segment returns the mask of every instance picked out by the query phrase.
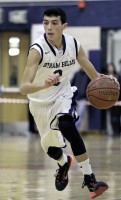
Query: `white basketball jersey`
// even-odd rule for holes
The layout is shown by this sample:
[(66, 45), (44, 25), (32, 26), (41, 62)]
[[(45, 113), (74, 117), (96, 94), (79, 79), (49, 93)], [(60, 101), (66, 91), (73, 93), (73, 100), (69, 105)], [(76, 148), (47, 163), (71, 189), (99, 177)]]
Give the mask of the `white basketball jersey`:
[(66, 95), (67, 98), (71, 98), (73, 96), (73, 92), (71, 89), (70, 80), (69, 82), (69, 77), (72, 72), (73, 69), (77, 63), (76, 57), (77, 57), (80, 45), (79, 41), (75, 40), (72, 36), (65, 34), (62, 35), (63, 46), (63, 50), (59, 50), (53, 46), (49, 43), (46, 37), (46, 34), (44, 34), (39, 37), (31, 47), (35, 49), (41, 54), (42, 58), (40, 61), (36, 75), (33, 82), (36, 83), (40, 84), (44, 83), (44, 82), (48, 75), (59, 72), (60, 76), (60, 83), (51, 87), (39, 91), (28, 95), (28, 98), (33, 101), (43, 102), (48, 102), (55, 101), (58, 97), (62, 95)]

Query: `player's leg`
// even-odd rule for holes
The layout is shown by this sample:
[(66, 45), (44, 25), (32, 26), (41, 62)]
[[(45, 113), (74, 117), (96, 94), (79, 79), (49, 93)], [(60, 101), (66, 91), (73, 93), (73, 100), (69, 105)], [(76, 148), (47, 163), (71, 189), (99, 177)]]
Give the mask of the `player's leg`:
[[(43, 149), (48, 155), (49, 157), (54, 159), (57, 163), (58, 165), (58, 169), (56, 170), (55, 179), (55, 186), (58, 191), (64, 190), (68, 183), (68, 171), (70, 167), (73, 162), (74, 158), (69, 155), (68, 156), (61, 150), (63, 149), (59, 147), (63, 146), (63, 147), (65, 146), (65, 142), (62, 142), (63, 138), (60, 132), (52, 130), (50, 132), (41, 138), (41, 145)], [(61, 136), (62, 138), (58, 137)], [(57, 134), (59, 133), (59, 135)]]
[(85, 145), (82, 138), (79, 134), (75, 126), (75, 124), (70, 116), (66, 115), (59, 117), (59, 128), (63, 135), (70, 143), (72, 150), (80, 168), (82, 173), (84, 176), (84, 182), (82, 187), (87, 186), (90, 192), (90, 196), (93, 198), (95, 198), (97, 196), (101, 195), (104, 191), (108, 189), (108, 185), (106, 183), (99, 181), (101, 182), (97, 182), (95, 176), (92, 171), (92, 170), (87, 153)]
[(64, 190), (68, 183), (68, 172), (70, 167), (73, 163), (73, 157), (69, 155), (67, 157), (67, 155), (63, 153), (62, 149), (58, 147), (49, 147), (48, 150), (47, 154), (52, 158), (56, 160), (58, 164), (58, 168), (59, 167), (56, 171), (55, 178), (56, 176), (55, 181), (55, 185), (56, 189), (60, 191)]
[[(31, 103), (31, 111), (33, 114), (35, 122), (41, 138), (41, 145), (45, 153), (49, 155), (48, 156), (54, 159), (58, 164), (59, 169), (57, 171), (56, 176), (55, 183), (57, 190), (64, 190), (68, 183), (68, 171), (72, 163), (73, 159), (73, 157), (65, 155), (60, 147), (64, 147), (65, 145), (65, 143), (61, 134), (57, 136), (57, 132), (54, 130), (50, 129), (49, 119), (51, 118), (48, 113), (48, 111), (49, 110), (53, 107), (51, 106), (41, 106), (40, 108), (39, 104), (37, 107), (37, 104)], [(51, 112), (49, 112), (49, 113), (53, 113)], [(59, 130), (58, 132), (60, 133)], [(61, 135), (61, 139), (60, 137)], [(59, 181), (59, 185), (58, 183)]]

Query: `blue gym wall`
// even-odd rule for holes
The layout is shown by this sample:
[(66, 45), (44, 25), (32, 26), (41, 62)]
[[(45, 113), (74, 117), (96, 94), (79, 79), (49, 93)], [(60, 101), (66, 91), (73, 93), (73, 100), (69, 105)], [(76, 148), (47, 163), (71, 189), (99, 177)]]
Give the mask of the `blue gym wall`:
[[(68, 22), (70, 26), (100, 26), (103, 28), (117, 28), (121, 27), (121, 1), (117, 0), (113, 1), (107, 0), (109, 1), (104, 0), (106, 1), (90, 1), (86, 2), (86, 7), (83, 11), (83, 8), (82, 10), (77, 7), (77, 3), (72, 1), (68, 2), (60, 2), (52, 3), (53, 2), (46, 3), (48, 2), (39, 3), (33, 2), (35, 3), (10, 3), (8, 4), (4, 3), (0, 3), (0, 8), (4, 9), (3, 10), (3, 23), (0, 24), (0, 29), (3, 30), (7, 29), (11, 30), (16, 29), (20, 30), (21, 29), (30, 29), (32, 23), (40, 23), (42, 19), (42, 14), (45, 8), (52, 6), (57, 6), (62, 7), (66, 11), (68, 18)], [(27, 23), (18, 25), (13, 23), (10, 23), (8, 17), (9, 12), (14, 10), (27, 10)]]

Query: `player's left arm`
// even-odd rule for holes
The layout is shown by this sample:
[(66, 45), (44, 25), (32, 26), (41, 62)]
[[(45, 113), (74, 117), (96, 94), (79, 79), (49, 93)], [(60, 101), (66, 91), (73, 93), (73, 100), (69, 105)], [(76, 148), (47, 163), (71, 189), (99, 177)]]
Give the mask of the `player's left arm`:
[(82, 47), (80, 45), (80, 48), (78, 54), (77, 60), (78, 62), (89, 77), (91, 80), (101, 75), (101, 74), (97, 72), (97, 71), (93, 65), (89, 60), (86, 55)]

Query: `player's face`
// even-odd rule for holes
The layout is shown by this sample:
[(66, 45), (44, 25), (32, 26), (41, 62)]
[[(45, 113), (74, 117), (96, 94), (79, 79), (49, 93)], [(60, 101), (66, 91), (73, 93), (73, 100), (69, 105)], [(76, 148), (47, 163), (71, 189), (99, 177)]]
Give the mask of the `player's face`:
[(44, 28), (47, 38), (50, 42), (55, 42), (60, 41), (61, 36), (62, 38), (62, 33), (65, 28), (67, 27), (67, 23), (62, 24), (61, 19), (60, 21), (60, 16), (57, 17), (53, 16), (52, 17), (44, 16), (43, 22)]

